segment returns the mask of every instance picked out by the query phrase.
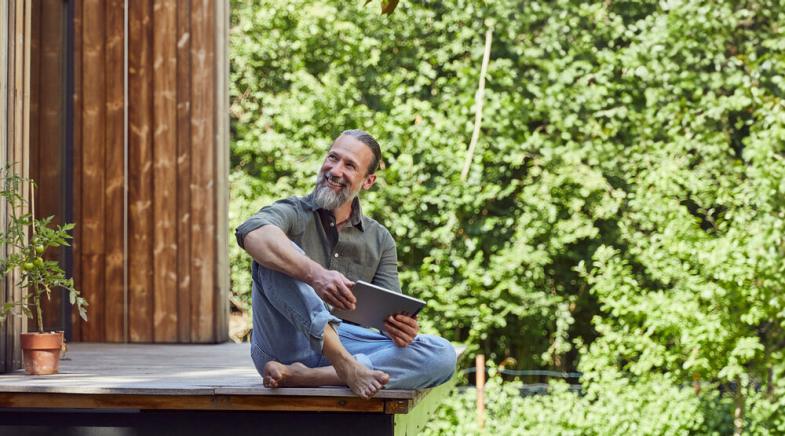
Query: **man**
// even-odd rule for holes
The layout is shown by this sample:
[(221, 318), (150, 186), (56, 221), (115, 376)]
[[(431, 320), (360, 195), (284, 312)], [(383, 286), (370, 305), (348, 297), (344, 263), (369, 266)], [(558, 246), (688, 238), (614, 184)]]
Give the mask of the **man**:
[(355, 280), (362, 280), (400, 292), (395, 242), (387, 229), (361, 213), (358, 192), (372, 188), (376, 180), (375, 172), (381, 159), (380, 147), (372, 136), (360, 130), (347, 130), (333, 142), (318, 174), (314, 191), (306, 197), (290, 197), (265, 207), (236, 229), (237, 242), (254, 258), (252, 299), (253, 315), (252, 358), (267, 387), (300, 387), (344, 384), (362, 398), (370, 398), (385, 386), (389, 388), (414, 389), (435, 386), (449, 379), (454, 371), (456, 356), (450, 343), (440, 337), (420, 334), (416, 318), (401, 314), (389, 316), (383, 333), (342, 322), (330, 313), (325, 303), (338, 308), (354, 310), (356, 301), (351, 291)]

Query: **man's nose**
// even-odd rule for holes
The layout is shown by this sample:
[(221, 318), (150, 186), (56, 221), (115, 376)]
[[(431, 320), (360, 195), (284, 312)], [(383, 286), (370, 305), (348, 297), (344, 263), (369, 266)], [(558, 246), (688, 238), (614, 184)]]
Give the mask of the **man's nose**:
[(338, 162), (329, 169), (329, 173), (331, 176), (343, 179), (345, 174), (345, 167), (342, 163)]

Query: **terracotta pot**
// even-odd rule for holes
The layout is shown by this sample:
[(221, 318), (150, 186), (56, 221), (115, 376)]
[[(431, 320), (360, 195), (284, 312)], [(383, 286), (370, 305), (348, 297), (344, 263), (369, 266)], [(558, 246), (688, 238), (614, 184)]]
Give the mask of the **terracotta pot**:
[(61, 351), (63, 343), (63, 332), (51, 332), (47, 333), (22, 333), (20, 336), (25, 370), (28, 374), (35, 375), (43, 375), (54, 374), (58, 372)]

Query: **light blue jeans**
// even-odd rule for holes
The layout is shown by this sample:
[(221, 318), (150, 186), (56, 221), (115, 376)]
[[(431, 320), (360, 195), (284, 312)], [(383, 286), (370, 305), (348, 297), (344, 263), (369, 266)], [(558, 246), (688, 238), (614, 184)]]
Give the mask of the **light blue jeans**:
[(310, 286), (282, 273), (268, 269), (253, 261), (253, 288), (252, 292), (253, 324), (251, 355), (258, 372), (263, 375), (264, 364), (272, 360), (287, 364), (299, 362), (311, 368), (327, 366), (331, 364), (322, 353), (323, 333), (327, 323), (331, 323), (337, 330), (341, 342), (348, 352), (366, 367), (385, 372), (391, 377), (386, 387), (392, 389), (417, 389), (436, 386), (448, 380), (455, 370), (456, 354), (451, 344), (441, 337), (421, 334), (407, 347), (397, 347), (390, 338), (376, 331), (342, 322), (331, 314), (324, 303)]

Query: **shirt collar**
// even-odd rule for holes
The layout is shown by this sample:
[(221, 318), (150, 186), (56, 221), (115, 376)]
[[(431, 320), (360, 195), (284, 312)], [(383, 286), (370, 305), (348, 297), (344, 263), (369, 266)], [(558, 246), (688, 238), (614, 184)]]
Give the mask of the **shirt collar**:
[[(352, 204), (352, 209), (350, 214), (349, 221), (352, 225), (352, 226), (356, 227), (362, 231), (364, 231), (363, 218), (361, 206), (359, 201), (359, 197), (354, 197)], [(319, 208), (316, 204), (314, 200), (314, 194), (313, 192), (302, 199), (307, 206), (311, 211), (324, 210)], [(332, 214), (332, 211), (326, 211), (331, 214)]]

